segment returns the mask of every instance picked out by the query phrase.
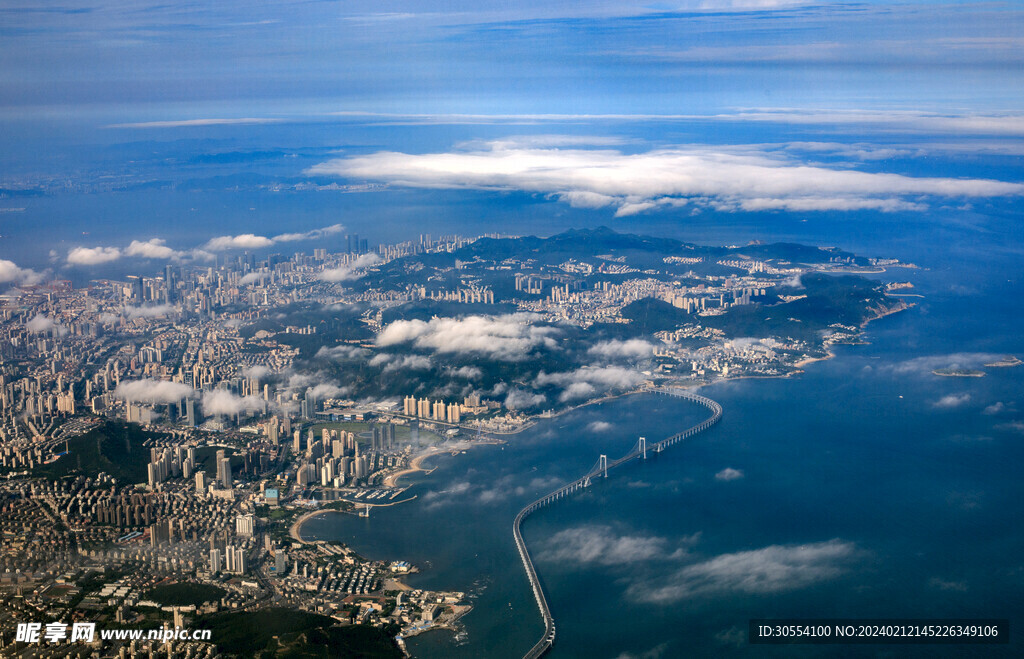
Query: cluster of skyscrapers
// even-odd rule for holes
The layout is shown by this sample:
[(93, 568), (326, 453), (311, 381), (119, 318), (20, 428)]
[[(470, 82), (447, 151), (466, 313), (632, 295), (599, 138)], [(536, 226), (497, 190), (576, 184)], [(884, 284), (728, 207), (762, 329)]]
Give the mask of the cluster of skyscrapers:
[(432, 402), (428, 398), (417, 399), (413, 396), (408, 396), (404, 398), (403, 410), (405, 415), (456, 424), (461, 421), (461, 406), (457, 403), (449, 403), (439, 400)]

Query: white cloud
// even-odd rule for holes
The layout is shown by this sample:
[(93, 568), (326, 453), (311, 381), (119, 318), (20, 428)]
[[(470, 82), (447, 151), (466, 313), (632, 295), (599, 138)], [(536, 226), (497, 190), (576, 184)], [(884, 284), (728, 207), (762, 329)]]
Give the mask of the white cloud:
[(879, 131), (904, 133), (909, 132), (960, 135), (1024, 135), (1024, 115), (1017, 114), (963, 115), (943, 115), (912, 111), (830, 110), (765, 109), (732, 114), (722, 114), (706, 118), (724, 120), (738, 120), (756, 122), (773, 122), (795, 124), (826, 125), (831, 127), (847, 125), (861, 129), (872, 128)]
[(627, 340), (612, 340), (600, 342), (592, 346), (588, 352), (591, 354), (609, 358), (643, 359), (651, 357), (656, 347), (653, 343), (640, 339), (631, 339)]
[(597, 389), (591, 384), (587, 382), (574, 382), (569, 384), (559, 396), (561, 402), (580, 399), (587, 398), (596, 393)]
[(214, 252), (235, 249), (256, 249), (268, 247), (274, 244), (274, 241), (264, 236), (248, 233), (231, 236), (227, 235), (213, 238), (203, 245), (202, 249), (208, 250)]
[(349, 263), (340, 266), (336, 268), (325, 269), (319, 274), (319, 278), (324, 281), (331, 282), (347, 281), (357, 279), (363, 275), (359, 271), (376, 264), (382, 260), (376, 253), (370, 252), (358, 257)]
[(425, 370), (434, 367), (431, 361), (428, 357), (420, 355), (411, 355), (399, 356), (388, 353), (379, 353), (369, 360), (369, 365), (374, 366), (384, 366), (383, 372), (387, 372), (406, 369), (419, 370)]
[(347, 388), (338, 386), (336, 383), (326, 382), (321, 382), (312, 387), (308, 392), (312, 396), (320, 400), (340, 397), (345, 395), (349, 392)]
[(559, 531), (546, 543), (546, 547), (537, 555), (539, 560), (573, 566), (599, 565), (610, 566), (678, 558), (685, 554), (685, 549), (679, 548), (670, 551), (667, 540), (663, 537), (635, 535), (619, 535), (610, 526), (596, 525), (587, 525)]
[(139, 380), (128, 380), (120, 382), (114, 392), (114, 397), (130, 402), (171, 403), (176, 403), (182, 399), (194, 395), (194, 390), (186, 384), (162, 380), (146, 379)]
[(341, 232), (344, 228), (339, 223), (299, 233), (286, 233), (277, 235), (271, 238), (251, 233), (221, 236), (211, 239), (197, 251), (200, 256), (204, 251), (215, 252), (237, 249), (262, 249), (278, 243), (318, 239)]
[(710, 206), (720, 210), (919, 210), (924, 207), (919, 197), (985, 197), (1024, 195), (1024, 185), (991, 180), (913, 177), (884, 173), (873, 173), (805, 164), (786, 152), (754, 146), (741, 147), (683, 146), (630, 154), (610, 149), (566, 149), (523, 146), (496, 141), (474, 150), (427, 154), (384, 152), (331, 160), (310, 168), (307, 173), (379, 181), (420, 188), (514, 190), (551, 195), (577, 205), (617, 207), (616, 216), (632, 215), (660, 206), (677, 205), (686, 202)]
[(290, 242), (319, 239), (334, 234), (340, 233), (344, 229), (340, 223), (301, 233), (287, 233), (274, 236), (271, 240), (276, 243), (285, 242)]
[(247, 378), (257, 379), (261, 379), (273, 372), (270, 368), (263, 365), (253, 365), (243, 370), (242, 375)]
[(589, 432), (596, 433), (606, 432), (614, 427), (611, 423), (604, 421), (595, 421), (588, 424), (587, 429)]
[(135, 129), (158, 128), (199, 127), (222, 125), (238, 125), (278, 123), (284, 119), (272, 118), (202, 118), (200, 119), (176, 120), (112, 124), (106, 127), (111, 128), (124, 128)]
[(262, 398), (255, 396), (240, 397), (227, 390), (221, 389), (204, 392), (202, 399), (202, 406), (204, 414), (232, 416), (244, 411), (264, 411), (266, 402)]
[[(708, 115), (680, 114), (398, 114), (347, 112), (336, 112), (335, 116), (367, 119), (382, 123), (451, 125), (540, 124), (615, 122), (690, 122), (699, 121), (760, 122), (826, 126), (831, 129), (847, 126), (859, 132), (935, 134), (957, 136), (1024, 136), (1024, 115), (1019, 113), (948, 115), (916, 111), (842, 110), (822, 109), (756, 108), (739, 112)], [(598, 140), (580, 140), (575, 145), (603, 145)], [(672, 57), (674, 53), (643, 53), (647, 58), (661, 55)], [(513, 137), (502, 141), (516, 145)], [(772, 47), (772, 53), (780, 53), (780, 48)], [(537, 142), (530, 146), (548, 146)], [(728, 51), (736, 52), (733, 45)], [(566, 141), (562, 146), (574, 144)], [(921, 43), (915, 40), (915, 48)]]
[(627, 596), (634, 601), (661, 604), (671, 604), (697, 596), (738, 593), (757, 594), (769, 594), (799, 589), (839, 577), (859, 552), (853, 544), (835, 539), (827, 542), (799, 545), (774, 545), (754, 550), (720, 555), (706, 561), (687, 566), (667, 576), (654, 581), (633, 584), (627, 590)]
[(446, 373), (452, 377), (458, 377), (473, 380), (481, 378), (483, 374), (480, 368), (472, 366), (462, 366), (458, 368), (447, 368)]
[(722, 481), (730, 481), (740, 479), (744, 477), (744, 473), (740, 470), (732, 468), (725, 468), (715, 474), (715, 479)]
[(28, 331), (32, 333), (44, 333), (56, 329), (59, 333), (63, 334), (67, 333), (67, 329), (50, 318), (41, 314), (36, 314), (33, 318), (26, 322), (25, 326)]
[(154, 238), (144, 242), (136, 240), (131, 242), (124, 252), (125, 256), (134, 256), (153, 259), (169, 259), (181, 257), (183, 253), (174, 250), (167, 246), (164, 239)]
[(994, 403), (985, 407), (982, 414), (989, 415), (996, 415), (1001, 413), (1008, 408), (1002, 401), (998, 401)]
[(260, 271), (256, 272), (252, 272), (248, 273), (239, 279), (238, 284), (242, 286), (261, 281), (269, 277), (268, 273), (264, 271)]
[(42, 279), (41, 275), (30, 269), (22, 268), (18, 266), (10, 260), (0, 259), (0, 284), (13, 283), (28, 285), (38, 284)]
[(68, 253), (67, 259), (67, 263), (73, 265), (94, 265), (111, 262), (119, 259), (122, 255), (121, 250), (115, 247), (106, 247), (98, 246), (93, 248), (79, 247), (72, 248)]
[(344, 345), (320, 348), (315, 355), (315, 358), (341, 361), (346, 360), (362, 358), (368, 354), (367, 350), (356, 346)]
[(589, 191), (580, 190), (560, 193), (557, 196), (560, 200), (567, 203), (574, 208), (597, 209), (619, 204), (616, 197)]
[(552, 337), (560, 332), (556, 328), (534, 325), (536, 317), (530, 314), (510, 314), (498, 316), (471, 316), (460, 319), (454, 318), (433, 318), (429, 322), (415, 319), (396, 321), (386, 326), (376, 339), (377, 346), (387, 346), (410, 342), (420, 348), (431, 349), (441, 353), (471, 353), (506, 361), (519, 361), (527, 359), (533, 349), (540, 347), (554, 348), (557, 344)]
[(535, 386), (557, 385), (565, 388), (559, 397), (559, 401), (565, 401), (589, 397), (599, 390), (620, 389), (631, 388), (643, 382), (643, 375), (633, 370), (612, 366), (599, 368), (587, 367), (580, 368), (574, 371), (549, 374), (542, 372), (535, 379)]
[(933, 406), (939, 408), (947, 409), (959, 407), (964, 405), (970, 401), (971, 397), (969, 393), (964, 393), (960, 394), (951, 394), (944, 396), (934, 403)]
[(518, 410), (538, 406), (546, 402), (546, 396), (519, 389), (513, 389), (507, 394), (504, 404), (507, 409)]
[(135, 307), (129, 306), (124, 307), (121, 314), (129, 318), (144, 318), (161, 317), (177, 311), (174, 306), (167, 304)]

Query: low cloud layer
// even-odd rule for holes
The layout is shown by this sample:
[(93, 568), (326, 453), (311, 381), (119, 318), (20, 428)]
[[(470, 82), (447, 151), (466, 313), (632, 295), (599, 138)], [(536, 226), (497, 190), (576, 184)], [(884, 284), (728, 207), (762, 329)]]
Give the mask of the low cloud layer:
[(255, 118), (208, 118), (181, 120), (157, 121), (114, 124), (107, 127), (112, 128), (150, 129), (157, 128), (175, 128), (202, 127), (224, 125), (240, 125), (277, 123), (284, 120), (277, 118), (259, 117)]
[(510, 314), (498, 316), (471, 316), (464, 318), (434, 318), (429, 321), (415, 320), (402, 320), (391, 323), (377, 336), (376, 343), (381, 347), (411, 343), (420, 349), (428, 349), (441, 353), (460, 353), (481, 355), (502, 361), (520, 361), (528, 358), (531, 351), (539, 347), (554, 348), (556, 343), (553, 337), (560, 332), (555, 328), (535, 325), (533, 316), (526, 314)]
[(370, 366), (383, 366), (383, 372), (387, 372), (403, 370), (425, 370), (433, 368), (433, 364), (428, 357), (421, 355), (395, 355), (388, 353), (380, 353), (371, 358), (368, 362)]
[(41, 314), (37, 314), (33, 318), (26, 322), (25, 328), (32, 333), (43, 333), (55, 330), (61, 333), (66, 333), (67, 329), (50, 318)]
[(538, 556), (539, 560), (574, 566), (598, 565), (609, 566), (679, 558), (687, 551), (682, 547), (670, 547), (667, 539), (660, 537), (616, 533), (610, 526), (598, 525), (588, 525), (563, 530), (552, 536)]
[(265, 400), (256, 396), (250, 396), (240, 397), (227, 390), (218, 389), (204, 393), (202, 399), (203, 413), (211, 415), (225, 415), (232, 416), (244, 411), (263, 411), (265, 407)]
[(344, 264), (336, 268), (325, 269), (320, 273), (319, 278), (324, 281), (331, 282), (335, 282), (348, 281), (360, 278), (363, 274), (364, 269), (381, 262), (382, 259), (375, 253), (369, 252), (358, 257), (348, 264)]
[(643, 375), (633, 370), (611, 366), (598, 368), (588, 367), (569, 372), (551, 373), (540, 373), (534, 381), (537, 386), (554, 385), (565, 388), (558, 399), (563, 402), (578, 399), (586, 398), (600, 391), (631, 388), (643, 382)]
[(826, 542), (798, 545), (774, 545), (754, 550), (719, 555), (711, 559), (684, 567), (669, 575), (655, 581), (636, 583), (627, 589), (627, 596), (634, 601), (659, 604), (672, 604), (693, 597), (735, 593), (761, 595), (796, 590), (836, 578), (843, 574), (860, 551), (851, 543), (835, 539)]
[(387, 152), (330, 160), (308, 169), (308, 175), (335, 175), (351, 179), (380, 181), (398, 185), (424, 188), (514, 190), (549, 195), (575, 206), (589, 208), (614, 207), (616, 216), (627, 216), (655, 208), (694, 204), (721, 210), (872, 210), (889, 211), (924, 210), (920, 197), (968, 198), (1024, 195), (1024, 185), (991, 180), (917, 177), (834, 168), (807, 164), (782, 151), (754, 146), (742, 147), (691, 145), (632, 154), (610, 149), (552, 148), (497, 141), (479, 147), (446, 153), (418, 154)]
[(186, 384), (162, 380), (146, 379), (123, 381), (115, 388), (114, 397), (130, 402), (167, 403), (177, 403), (183, 398), (193, 396), (194, 390)]
[(512, 410), (520, 410), (539, 406), (544, 404), (547, 400), (545, 395), (520, 389), (512, 389), (507, 395), (504, 401), (505, 407)]
[(315, 355), (315, 358), (336, 361), (343, 361), (357, 359), (361, 359), (367, 356), (369, 353), (366, 349), (355, 346), (345, 345), (339, 345), (337, 346), (320, 348)]
[(284, 242), (292, 242), (318, 239), (341, 232), (344, 228), (339, 223), (305, 232), (280, 234), (272, 237), (268, 237), (251, 233), (220, 236), (212, 239), (203, 245), (202, 249), (216, 252), (237, 249), (260, 249)]
[(173, 305), (165, 304), (158, 304), (156, 305), (134, 307), (129, 305), (123, 309), (122, 315), (129, 318), (146, 318), (161, 317), (178, 311)]
[(620, 359), (637, 360), (651, 358), (657, 346), (643, 339), (630, 339), (628, 340), (613, 340), (598, 342), (591, 347), (588, 352), (593, 355), (610, 359)]
[[(113, 262), (125, 258), (141, 258), (174, 261), (190, 259), (197, 260), (212, 260), (215, 252), (237, 249), (256, 249), (267, 248), (280, 243), (319, 239), (343, 231), (343, 225), (335, 224), (304, 232), (280, 234), (272, 237), (268, 237), (251, 233), (219, 236), (211, 239), (199, 247), (188, 250), (176, 250), (168, 246), (165, 240), (160, 238), (152, 238), (146, 241), (134, 240), (125, 248), (114, 246), (74, 247), (69, 250), (66, 259), (67, 265), (90, 266)], [(3, 283), (4, 269), (4, 262), (0, 260), (0, 283)]]

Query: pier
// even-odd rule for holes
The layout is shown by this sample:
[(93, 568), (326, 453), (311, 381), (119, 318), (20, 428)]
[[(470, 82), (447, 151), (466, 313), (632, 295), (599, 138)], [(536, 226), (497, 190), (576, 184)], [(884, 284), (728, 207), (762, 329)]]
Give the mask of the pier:
[(548, 651), (553, 645), (556, 633), (555, 623), (520, 528), (523, 520), (538, 509), (589, 486), (594, 478), (606, 478), (610, 470), (635, 459), (646, 460), (648, 451), (658, 454), (665, 449), (706, 429), (719, 421), (722, 415), (722, 406), (712, 399), (680, 389), (656, 388), (651, 393), (674, 396), (693, 401), (711, 410), (712, 415), (702, 422), (650, 446), (642, 436), (626, 455), (611, 462), (602, 454), (592, 468), (582, 477), (551, 492), (524, 507), (515, 518), (513, 525), (514, 538), (529, 582), (544, 623), (544, 633), (541, 639), (524, 655), (524, 659), (536, 659)]

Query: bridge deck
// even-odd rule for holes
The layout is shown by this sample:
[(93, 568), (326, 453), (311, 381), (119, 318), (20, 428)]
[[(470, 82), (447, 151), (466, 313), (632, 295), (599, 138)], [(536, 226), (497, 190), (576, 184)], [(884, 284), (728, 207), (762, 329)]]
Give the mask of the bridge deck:
[[(524, 507), (515, 518), (513, 528), (515, 542), (546, 629), (541, 639), (524, 655), (524, 659), (537, 659), (552, 647), (555, 636), (555, 624), (537, 573), (520, 530), (522, 521), (538, 509), (558, 499), (571, 494), (589, 485), (592, 478), (634, 459), (642, 456), (638, 443), (627, 455), (608, 463), (605, 469), (595, 467), (582, 477), (547, 494)], [(719, 421), (723, 411), (721, 405), (712, 399), (682, 390), (661, 388), (651, 390), (652, 393), (669, 395), (691, 400), (711, 410), (712, 416), (696, 425), (647, 447), (647, 451), (658, 452), (682, 440), (701, 432)]]

